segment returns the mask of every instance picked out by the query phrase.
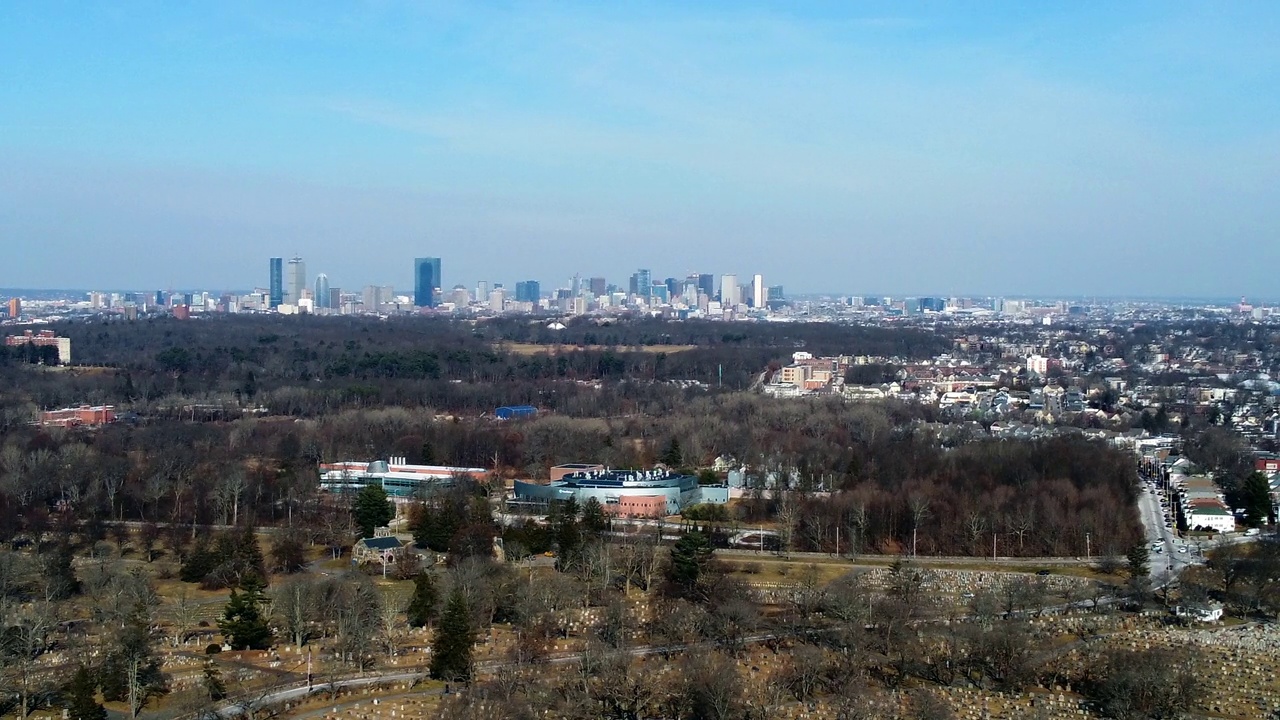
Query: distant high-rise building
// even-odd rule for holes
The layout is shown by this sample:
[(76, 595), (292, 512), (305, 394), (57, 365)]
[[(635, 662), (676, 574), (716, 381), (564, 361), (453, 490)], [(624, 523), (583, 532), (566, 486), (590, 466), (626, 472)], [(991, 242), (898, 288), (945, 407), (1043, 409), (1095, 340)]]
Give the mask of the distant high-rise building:
[(522, 302), (537, 303), (541, 297), (540, 288), (540, 282), (533, 280), (517, 282), (515, 292), (515, 298), (516, 302)]
[(10, 319), (15, 319), (21, 316), (21, 302), (20, 298), (14, 297), (9, 300), (8, 307), (8, 314)]
[(651, 272), (647, 269), (639, 269), (631, 277), (631, 294), (635, 295), (642, 298), (647, 298), (652, 294)]
[(714, 275), (710, 274), (697, 274), (697, 282), (699, 290), (709, 298), (715, 297)]
[(441, 290), (441, 262), (439, 257), (415, 258), (415, 277), (414, 304), (418, 307), (436, 307), (436, 294)]
[(489, 294), (489, 282), (481, 280), (477, 282), (476, 298), (478, 302), (483, 303), (487, 301)]
[(752, 306), (755, 308), (761, 308), (765, 306), (766, 302), (766, 291), (762, 274), (754, 274), (752, 282)]
[(605, 277), (592, 277), (589, 281), (589, 289), (592, 295), (596, 297), (600, 297), (605, 296), (608, 292), (606, 281)]
[(287, 265), (285, 295), (284, 300), (285, 304), (297, 305), (303, 297), (303, 291), (307, 286), (307, 278), (305, 264), (301, 257), (295, 256), (289, 260)]
[(341, 288), (333, 287), (329, 291), (328, 306), (327, 307), (331, 309), (336, 309), (341, 311), (342, 305), (342, 293)]
[[(278, 257), (269, 258), (269, 308), (274, 309), (283, 303), (284, 299), (283, 268), (283, 259)], [(162, 301), (157, 292), (157, 305), (163, 305)]]
[(720, 302), (726, 306), (735, 306), (739, 304), (740, 300), (739, 294), (740, 290), (737, 280), (737, 276), (733, 274), (722, 275), (720, 291)]
[(571, 297), (577, 297), (581, 292), (582, 288), (580, 274), (575, 273), (571, 281)]
[(680, 295), (680, 285), (678, 280), (673, 277), (667, 277), (664, 281), (667, 291), (667, 298), (669, 299), (674, 297)]
[(767, 301), (780, 301), (785, 299), (784, 290), (783, 285), (777, 285), (768, 287), (768, 292)]
[(316, 279), (313, 296), (316, 308), (330, 308), (330, 289), (328, 276), (324, 273), (319, 273)]
[(385, 301), (382, 297), (382, 287), (370, 285), (364, 288), (362, 294), (362, 303), (364, 312), (379, 312), (381, 304)]

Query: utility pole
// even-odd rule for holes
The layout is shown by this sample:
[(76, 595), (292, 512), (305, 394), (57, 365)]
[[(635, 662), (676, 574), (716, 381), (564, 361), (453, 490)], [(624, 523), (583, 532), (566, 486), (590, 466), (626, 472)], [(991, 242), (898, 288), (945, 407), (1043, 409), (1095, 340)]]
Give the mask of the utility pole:
[(840, 557), (839, 545), (840, 535), (840, 528), (837, 523), (836, 530), (836, 541), (835, 554), (836, 558)]
[(993, 532), (993, 549), (992, 556), (993, 562), (996, 561), (997, 553), (997, 533)]
[(1086, 557), (1087, 561), (1091, 561), (1091, 533), (1086, 532)]

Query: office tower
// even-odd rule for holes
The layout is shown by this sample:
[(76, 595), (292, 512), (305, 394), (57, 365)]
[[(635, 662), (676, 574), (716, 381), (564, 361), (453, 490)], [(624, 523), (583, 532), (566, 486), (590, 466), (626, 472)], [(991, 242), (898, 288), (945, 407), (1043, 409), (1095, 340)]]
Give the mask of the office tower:
[(767, 301), (780, 301), (785, 299), (783, 285), (778, 285), (776, 286), (769, 286), (767, 293)]
[(577, 297), (581, 292), (582, 288), (580, 274), (575, 273), (572, 279), (571, 286), (571, 297)]
[(307, 286), (305, 264), (301, 257), (295, 256), (288, 261), (285, 276), (284, 296), (283, 300), (284, 304), (296, 305), (302, 299), (303, 291)]
[(648, 298), (652, 292), (651, 277), (650, 269), (639, 269), (631, 277), (630, 293), (642, 298)]
[[(284, 302), (284, 258), (271, 258), (268, 279), (268, 286), (270, 289), (268, 292), (268, 300), (270, 307), (274, 310)], [(156, 300), (156, 305), (160, 305), (159, 296)]]
[(327, 307), (331, 309), (340, 310), (342, 306), (342, 293), (340, 288), (333, 287), (329, 289), (329, 295), (327, 301)]
[(766, 302), (766, 292), (762, 274), (754, 274), (752, 282), (752, 306), (755, 308), (763, 308)]
[(596, 297), (600, 297), (605, 296), (608, 292), (606, 281), (606, 279), (602, 277), (591, 277), (589, 283), (589, 289), (592, 295)]
[(726, 306), (735, 306), (739, 304), (740, 300), (739, 294), (741, 289), (738, 286), (736, 274), (727, 274), (722, 276), (721, 280), (720, 295), (720, 302)]
[(362, 294), (362, 304), (365, 312), (378, 312), (383, 301), (381, 293), (382, 287), (370, 285), (365, 287)]
[(538, 281), (531, 280), (516, 283), (515, 298), (516, 302), (524, 302), (537, 303), (540, 298), (540, 284)]
[(495, 312), (502, 312), (504, 308), (505, 294), (503, 288), (497, 288), (489, 293), (488, 297), (490, 309)]
[(709, 298), (714, 297), (715, 293), (714, 278), (712, 274), (697, 274), (697, 282), (699, 290)]
[(476, 301), (482, 303), (487, 301), (489, 293), (489, 282), (481, 280), (477, 282)]
[(415, 258), (415, 266), (414, 305), (418, 307), (436, 307), (436, 294), (441, 290), (441, 262), (439, 257)]
[(664, 280), (664, 285), (666, 286), (668, 299), (680, 295), (680, 285), (678, 280), (673, 277), (669, 277)]
[(319, 273), (316, 279), (313, 297), (315, 301), (315, 308), (329, 308), (333, 306), (330, 303), (330, 291), (329, 280), (326, 273)]
[(21, 316), (21, 302), (20, 298), (14, 297), (9, 300), (8, 308), (8, 312), (10, 319), (15, 319)]

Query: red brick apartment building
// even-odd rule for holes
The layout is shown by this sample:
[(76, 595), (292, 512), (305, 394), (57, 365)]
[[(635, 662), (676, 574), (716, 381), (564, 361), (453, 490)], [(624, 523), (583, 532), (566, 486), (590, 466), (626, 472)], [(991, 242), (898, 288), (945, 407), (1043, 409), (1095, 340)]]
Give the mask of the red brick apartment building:
[(42, 330), (37, 333), (27, 329), (22, 336), (5, 336), (5, 346), (13, 347), (25, 345), (46, 346), (57, 347), (60, 364), (71, 364), (71, 343), (70, 338), (58, 337), (53, 330)]

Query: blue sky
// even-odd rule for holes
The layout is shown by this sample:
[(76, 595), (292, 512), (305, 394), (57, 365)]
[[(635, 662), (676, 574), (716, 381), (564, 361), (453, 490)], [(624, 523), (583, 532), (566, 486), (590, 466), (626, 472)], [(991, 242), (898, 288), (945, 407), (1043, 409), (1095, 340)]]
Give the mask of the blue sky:
[(1275, 3), (404, 3), (398, 2), (32, 3), (0, 3), (0, 287), (248, 287), (265, 283), (267, 256), (299, 254), (339, 287), (385, 282), (408, 288), (414, 255), (440, 255), (446, 284), (537, 279), (554, 288), (575, 272), (619, 282), (638, 266), (665, 275), (758, 272), (796, 292), (1275, 296), (1280, 255), (1280, 7)]

